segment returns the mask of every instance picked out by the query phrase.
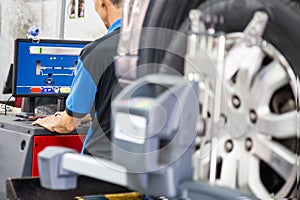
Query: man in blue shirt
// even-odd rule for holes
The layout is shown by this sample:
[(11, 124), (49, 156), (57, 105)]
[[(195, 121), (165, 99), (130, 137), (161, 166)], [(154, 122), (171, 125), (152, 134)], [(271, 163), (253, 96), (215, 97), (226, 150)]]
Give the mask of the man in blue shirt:
[(110, 125), (111, 103), (113, 97), (120, 89), (115, 75), (114, 62), (114, 58), (116, 54), (118, 43), (121, 23), (122, 9), (122, 0), (95, 0), (95, 9), (105, 25), (108, 29), (108, 33), (103, 37), (91, 43), (84, 48), (80, 55), (78, 63), (77, 72), (72, 84), (71, 91), (66, 100), (66, 110), (55, 114), (45, 118), (36, 120), (32, 125), (40, 125), (53, 132), (64, 133), (68, 133), (72, 131), (81, 124), (83, 117), (89, 114), (94, 117), (83, 147), (82, 153), (105, 158), (110, 159)]

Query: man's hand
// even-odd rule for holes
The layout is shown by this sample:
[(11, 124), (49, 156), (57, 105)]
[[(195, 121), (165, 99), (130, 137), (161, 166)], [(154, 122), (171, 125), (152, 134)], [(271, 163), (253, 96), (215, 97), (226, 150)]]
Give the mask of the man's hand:
[(53, 115), (43, 118), (38, 119), (31, 124), (34, 125), (38, 125), (43, 127), (47, 129), (52, 132), (64, 133), (68, 133), (72, 131), (78, 126), (79, 126), (81, 122), (81, 118), (76, 118), (69, 116), (65, 111), (63, 112), (58, 112)]

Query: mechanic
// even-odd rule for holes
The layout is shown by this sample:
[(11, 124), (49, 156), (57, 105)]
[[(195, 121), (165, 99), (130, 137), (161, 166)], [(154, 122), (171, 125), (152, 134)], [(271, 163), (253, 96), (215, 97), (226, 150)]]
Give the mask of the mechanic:
[(88, 114), (94, 116), (82, 148), (82, 153), (104, 158), (110, 159), (110, 124), (111, 102), (114, 96), (120, 89), (115, 73), (114, 66), (114, 56), (116, 55), (119, 37), (121, 23), (122, 9), (122, 0), (95, 0), (94, 4), (96, 11), (108, 29), (108, 33), (103, 37), (87, 45), (82, 51), (78, 62), (77, 73), (73, 81), (70, 93), (66, 100), (66, 107), (65, 111), (56, 113), (45, 118), (36, 120), (32, 124), (41, 126), (53, 132), (64, 133), (68, 133), (72, 131), (81, 124), (82, 119)]

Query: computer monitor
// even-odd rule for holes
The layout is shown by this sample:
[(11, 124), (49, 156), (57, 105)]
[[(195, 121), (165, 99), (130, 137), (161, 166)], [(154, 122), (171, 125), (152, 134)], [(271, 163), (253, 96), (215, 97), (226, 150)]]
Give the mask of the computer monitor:
[(10, 64), (10, 66), (8, 70), (8, 71), (3, 87), (2, 93), (5, 94), (11, 94), (12, 92), (12, 76), (13, 68), (13, 64)]
[(35, 41), (31, 39), (15, 39), (15, 47), (13, 71), (13, 80), (12, 93), (14, 97), (26, 97), (28, 102), (25, 106), (29, 108), (23, 108), (24, 112), (34, 112), (34, 98), (38, 97), (41, 98), (53, 97), (62, 98), (66, 97), (69, 93), (71, 88), (71, 84), (76, 73), (76, 69), (79, 55), (84, 46), (90, 42), (88, 41), (60, 40), (52, 40), (48, 39)]

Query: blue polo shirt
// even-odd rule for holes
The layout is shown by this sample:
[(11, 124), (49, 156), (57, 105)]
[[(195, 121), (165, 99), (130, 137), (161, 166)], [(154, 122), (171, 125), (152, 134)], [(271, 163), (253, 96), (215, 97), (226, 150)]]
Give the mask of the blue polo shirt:
[[(83, 64), (82, 60), (79, 57), (77, 68), (77, 73), (73, 80), (72, 87), (71, 91), (66, 100), (66, 110), (69, 115), (80, 118), (86, 115), (91, 113), (92, 109), (95, 99), (96, 94), (98, 91), (97, 86), (91, 76), (86, 69)], [(121, 19), (116, 20), (109, 28), (107, 34), (109, 34), (121, 27)], [(92, 129), (90, 126), (82, 149), (82, 153), (88, 141), (92, 134)]]
[(119, 19), (115, 21), (109, 28), (107, 34), (108, 34), (121, 27), (121, 21), (122, 23), (121, 19)]

